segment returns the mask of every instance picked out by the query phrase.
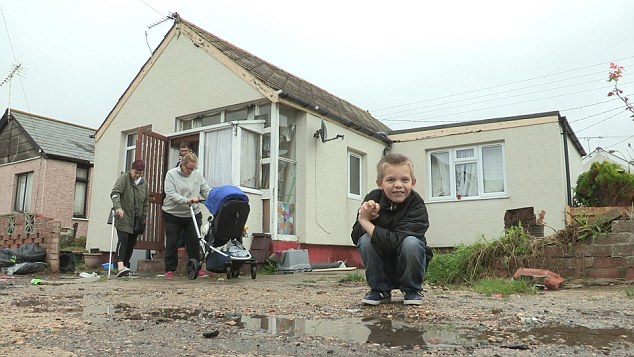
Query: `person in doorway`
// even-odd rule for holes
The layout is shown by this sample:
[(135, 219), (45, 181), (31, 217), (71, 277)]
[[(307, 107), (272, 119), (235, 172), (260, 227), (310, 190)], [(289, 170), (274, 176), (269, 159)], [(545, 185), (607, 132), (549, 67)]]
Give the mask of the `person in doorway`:
[(351, 233), (352, 240), (359, 250), (366, 269), (366, 279), (371, 290), (362, 300), (363, 304), (374, 305), (391, 301), (391, 291), (398, 288), (402, 291), (405, 305), (422, 305), (421, 286), (428, 263), (431, 259), (432, 253), (426, 243), (425, 234), (429, 226), (427, 209), (421, 196), (413, 190), (416, 183), (412, 161), (402, 154), (390, 154), (381, 158), (377, 166), (377, 188), (366, 195), (358, 211), (357, 218)]
[(139, 233), (135, 231), (135, 220), (139, 220), (144, 221), (147, 215), (149, 204), (149, 188), (147, 183), (142, 176), (145, 168), (145, 163), (141, 160), (135, 160), (132, 164), (130, 170), (121, 174), (117, 180), (110, 194), (113, 209), (116, 216), (115, 221), (115, 227), (117, 231), (118, 240), (116, 248), (118, 277), (127, 276), (130, 274), (130, 261)]
[(180, 166), (169, 170), (165, 176), (164, 191), (166, 195), (162, 206), (166, 239), (165, 268), (165, 278), (172, 279), (178, 264), (178, 241), (182, 236), (185, 240), (185, 245), (188, 256), (192, 259), (200, 260), (200, 248), (196, 231), (191, 215), (189, 205), (194, 209), (196, 223), (199, 229), (202, 223), (202, 214), (200, 210), (199, 203), (207, 198), (210, 188), (200, 171), (196, 170), (198, 161), (196, 154), (188, 153), (182, 157)]
[(193, 151), (189, 142), (181, 142), (179, 146), (179, 151), (178, 162), (175, 167), (179, 167), (181, 163), (184, 156), (189, 153), (193, 153)]

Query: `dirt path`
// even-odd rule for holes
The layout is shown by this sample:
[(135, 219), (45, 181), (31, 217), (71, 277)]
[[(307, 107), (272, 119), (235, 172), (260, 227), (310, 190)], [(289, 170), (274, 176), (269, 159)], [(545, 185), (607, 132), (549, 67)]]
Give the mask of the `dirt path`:
[(390, 355), (409, 356), (432, 355), (456, 356), (471, 355), (530, 356), (595, 355), (634, 356), (634, 300), (627, 297), (624, 285), (589, 287), (502, 298), (483, 296), (467, 290), (449, 290), (427, 287), (423, 306), (403, 306), (400, 292), (394, 292), (392, 303), (371, 307), (360, 305), (360, 299), (368, 291), (364, 283), (339, 283), (348, 272), (322, 273), (312, 272), (286, 275), (260, 275), (254, 280), (243, 277), (229, 281), (211, 276), (192, 281), (182, 277), (170, 281), (153, 275), (128, 278), (86, 279), (58, 275), (44, 276), (44, 285), (31, 285), (31, 276), (16, 276), (10, 279), (0, 279), (0, 355), (51, 356), (143, 356), (277, 355), (282, 356), (375, 356)]

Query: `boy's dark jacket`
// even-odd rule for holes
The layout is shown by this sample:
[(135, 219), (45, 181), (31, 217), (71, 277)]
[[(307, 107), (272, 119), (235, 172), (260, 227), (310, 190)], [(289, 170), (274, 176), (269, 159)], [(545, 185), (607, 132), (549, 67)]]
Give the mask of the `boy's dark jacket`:
[[(384, 194), (381, 189), (375, 189), (366, 195), (364, 202), (372, 200), (380, 204), (379, 216), (371, 222), (376, 226), (370, 241), (382, 250), (389, 252), (394, 252), (397, 247), (401, 244), (405, 237), (410, 236), (414, 236), (426, 243), (425, 234), (429, 226), (428, 215), (423, 199), (418, 193), (413, 190), (403, 203), (397, 204), (392, 203)], [(357, 214), (357, 220), (354, 225), (351, 235), (353, 243), (356, 245), (361, 236), (366, 233), (362, 226), (359, 223)]]

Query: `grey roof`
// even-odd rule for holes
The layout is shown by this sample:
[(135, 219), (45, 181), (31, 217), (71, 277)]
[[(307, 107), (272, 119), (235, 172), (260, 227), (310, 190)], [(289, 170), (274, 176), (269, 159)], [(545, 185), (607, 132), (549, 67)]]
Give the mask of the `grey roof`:
[(94, 162), (94, 153), (95, 143), (92, 137), (95, 133), (95, 129), (82, 126), (13, 109), (12, 108), (11, 114), (46, 155), (51, 155), (63, 158), (67, 158), (73, 161), (86, 161), (92, 163)]
[(329, 116), (349, 127), (366, 131), (367, 133), (385, 132), (391, 129), (374, 117), (368, 112), (314, 85), (267, 62), (249, 53), (179, 17), (178, 20), (190, 28), (209, 43), (257, 78), (273, 89), (283, 91), (280, 96), (289, 98), (324, 115)]

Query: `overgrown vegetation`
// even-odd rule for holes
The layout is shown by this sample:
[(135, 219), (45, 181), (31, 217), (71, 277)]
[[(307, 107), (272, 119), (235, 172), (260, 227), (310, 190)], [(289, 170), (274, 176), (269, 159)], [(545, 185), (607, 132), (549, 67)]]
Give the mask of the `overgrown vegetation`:
[(598, 207), (621, 206), (630, 206), (634, 200), (634, 174), (626, 172), (622, 167), (617, 164), (606, 161), (601, 162), (594, 162), (589, 171), (585, 172), (578, 177), (576, 186), (574, 190), (574, 198), (576, 206)]
[(86, 251), (86, 241), (87, 237), (85, 236), (74, 237), (70, 235), (60, 235), (60, 248), (59, 246), (60, 251), (78, 251), (82, 252)]
[[(462, 244), (458, 246), (450, 253), (443, 253), (436, 251), (428, 267), (426, 278), (429, 283), (445, 286), (462, 284), (475, 286), (479, 284), (492, 285), (498, 290), (502, 287), (495, 287), (495, 281), (483, 280), (503, 275), (508, 276), (512, 275), (517, 268), (535, 266), (543, 256), (543, 247), (549, 245), (571, 245), (577, 242), (589, 239), (595, 239), (598, 234), (606, 232), (609, 226), (609, 222), (601, 222), (591, 223), (587, 218), (578, 225), (568, 226), (552, 235), (545, 237), (534, 237), (529, 234), (520, 226), (513, 226), (506, 230), (503, 236), (498, 239), (490, 241), (482, 237), (475, 243), (468, 245)], [(509, 292), (526, 292), (522, 283), (510, 283)], [(496, 293), (505, 293), (503, 290)]]

